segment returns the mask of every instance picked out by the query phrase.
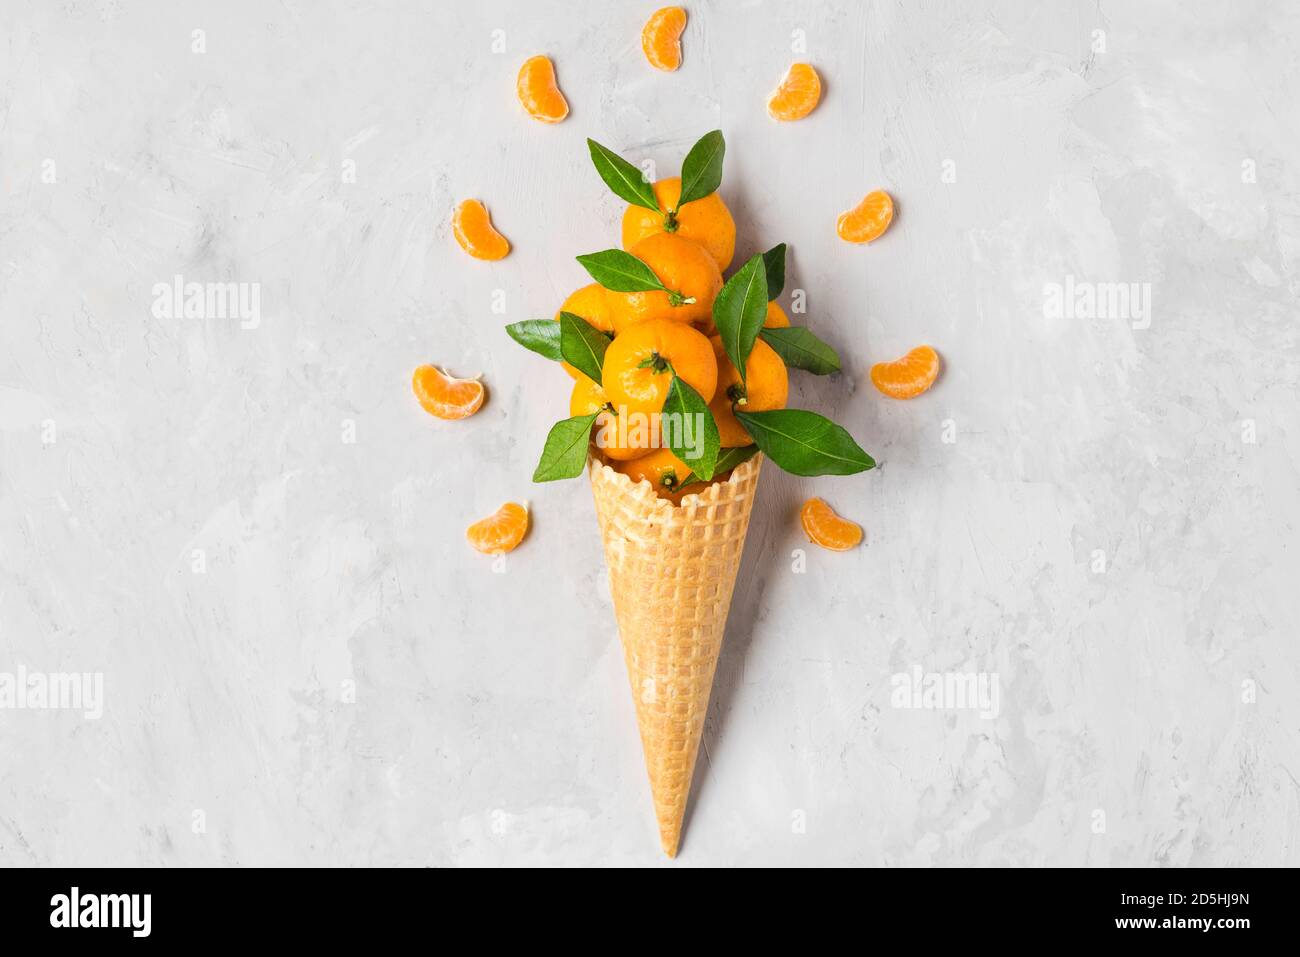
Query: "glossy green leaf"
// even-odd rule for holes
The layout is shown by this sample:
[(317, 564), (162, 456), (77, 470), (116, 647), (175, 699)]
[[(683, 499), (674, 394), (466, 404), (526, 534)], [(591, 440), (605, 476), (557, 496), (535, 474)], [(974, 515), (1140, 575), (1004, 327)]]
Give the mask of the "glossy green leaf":
[(584, 319), (572, 313), (560, 312), (560, 351), (562, 359), (597, 383), (602, 383), (602, 371), (605, 352), (611, 340), (609, 336), (592, 326)]
[(784, 242), (763, 253), (763, 257), (767, 283), (767, 294), (769, 301), (776, 299), (783, 291), (786, 279), (786, 258), (787, 246)]
[(670, 450), (704, 480), (710, 479), (714, 473), (719, 451), (719, 432), (713, 416), (702, 396), (688, 383), (674, 374), (662, 410), (663, 436)]
[(776, 351), (788, 367), (796, 368), (819, 375), (826, 375), (840, 370), (840, 360), (835, 350), (806, 328), (800, 327), (765, 328), (760, 331), (761, 338)]
[(653, 271), (643, 262), (625, 251), (617, 249), (609, 249), (576, 257), (593, 279), (609, 290), (621, 292), (630, 292), (660, 290), (665, 288)]
[(599, 412), (588, 415), (569, 418), (556, 423), (550, 430), (538, 465), (533, 476), (533, 482), (544, 482), (576, 477), (584, 471), (589, 452), (590, 432)]
[(782, 409), (750, 413), (737, 410), (734, 414), (764, 454), (785, 471), (799, 476), (813, 476), (830, 474), (843, 475), (852, 474), (874, 468), (875, 462), (841, 426), (813, 412), (796, 409)]
[(553, 361), (560, 361), (562, 357), (560, 349), (560, 324), (552, 320), (526, 320), (505, 326), (510, 337), (526, 348)]
[(744, 381), (747, 361), (755, 340), (766, 318), (768, 300), (763, 255), (755, 255), (724, 284), (713, 305), (713, 320), (719, 332), (726, 353)]
[(593, 140), (587, 140), (592, 161), (601, 178), (617, 196), (632, 204), (659, 212), (659, 207), (652, 185), (646, 181), (640, 170), (617, 154)]
[[(757, 445), (749, 445), (745, 447), (721, 449), (713, 471), (713, 475), (720, 475), (737, 467), (757, 454), (759, 450)], [(706, 481), (692, 472), (681, 480), (678, 486), (679, 489), (688, 485)]]
[(715, 130), (706, 134), (694, 144), (683, 161), (681, 177), (681, 186), (678, 209), (685, 204), (705, 197), (715, 192), (721, 184), (726, 143), (720, 130)]

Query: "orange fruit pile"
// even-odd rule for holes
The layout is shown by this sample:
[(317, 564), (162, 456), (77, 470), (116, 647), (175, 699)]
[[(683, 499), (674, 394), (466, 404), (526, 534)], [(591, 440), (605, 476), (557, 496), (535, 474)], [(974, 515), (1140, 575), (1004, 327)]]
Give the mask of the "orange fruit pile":
[(654, 192), (660, 208), (657, 214), (641, 206), (629, 205), (623, 217), (622, 232), (622, 247), (629, 251), (651, 237), (668, 234), (693, 241), (703, 247), (715, 262), (719, 270), (727, 270), (734, 257), (736, 230), (731, 214), (720, 197), (715, 193), (687, 204), (678, 210), (678, 201), (681, 191), (681, 177), (671, 177), (654, 183)]
[[(736, 253), (736, 225), (717, 189), (700, 197), (699, 178), (689, 180), (694, 199), (682, 205), (683, 177), (668, 177), (640, 187), (622, 216), (621, 246), (651, 271), (662, 288), (623, 291), (592, 282), (571, 292), (554, 316), (573, 315), (609, 339), (600, 364), (601, 382), (560, 359), (574, 380), (569, 413), (576, 418), (595, 416), (596, 455), (636, 480), (649, 481), (664, 498), (680, 503), (684, 479), (693, 479), (692, 490), (703, 490), (687, 464), (661, 446), (658, 420), (676, 376), (694, 389), (708, 406), (718, 429), (721, 450), (746, 448), (754, 444), (735, 411), (761, 412), (786, 408), (790, 382), (783, 357), (764, 340), (755, 340), (743, 376), (729, 361), (711, 312)], [(415, 370), (411, 384), (420, 404), (430, 415), (447, 420), (467, 419), (482, 407), (487, 391), (478, 379), (457, 379), (428, 364)], [(570, 110), (550, 57), (536, 54), (523, 61), (516, 78), (517, 99), (528, 117), (550, 125), (566, 120)], [(931, 346), (919, 346), (897, 360), (872, 365), (869, 377), (879, 391), (890, 398), (911, 399), (931, 388), (940, 373), (940, 358)], [(511, 252), (511, 242), (495, 228), (484, 202), (469, 198), (455, 207), (451, 224), (454, 238), (467, 255), (485, 261), (501, 260)], [(789, 67), (766, 101), (769, 116), (784, 123), (804, 119), (817, 108), (824, 92), (821, 77), (811, 64), (798, 62)], [(659, 8), (644, 22), (640, 37), (643, 54), (652, 69), (671, 73), (683, 66), (682, 39), (689, 18), (686, 8)], [(876, 189), (838, 217), (835, 231), (844, 242), (863, 245), (879, 239), (890, 227), (896, 210), (891, 195)], [(516, 546), (528, 527), (527, 509), (510, 502), (499, 513), (471, 527), (468, 538), (483, 551), (503, 551)], [(850, 548), (861, 540), (861, 528), (838, 517), (821, 499), (809, 499), (800, 515), (810, 539), (829, 548)], [(774, 300), (768, 303), (764, 327), (804, 336)], [(639, 430), (627, 428), (621, 417), (631, 413), (651, 419), (651, 425)], [(772, 341), (787, 351), (797, 339)], [(553, 326), (550, 348), (559, 349)]]
[[(570, 401), (570, 416), (599, 414), (593, 434), (593, 453), (635, 481), (649, 481), (661, 497), (678, 505), (685, 493), (703, 491), (707, 484), (696, 481), (686, 490), (681, 483), (693, 474), (689, 465), (666, 449), (658, 420), (675, 375), (692, 387), (713, 412), (723, 449), (749, 446), (753, 441), (734, 416), (733, 407), (755, 412), (786, 407), (789, 377), (782, 358), (762, 340), (756, 340), (748, 361), (746, 382), (728, 359), (712, 323), (712, 307), (723, 285), (721, 269), (730, 264), (735, 248), (735, 224), (725, 203), (716, 192), (678, 208), (681, 178), (670, 178), (654, 185), (661, 213), (629, 204), (622, 220), (623, 247), (647, 266), (665, 288), (661, 290), (622, 292), (592, 284), (571, 292), (557, 313), (571, 312), (612, 337), (603, 355), (600, 384), (564, 363), (577, 380)], [(767, 326), (789, 326), (788, 319), (777, 303), (769, 303)]]

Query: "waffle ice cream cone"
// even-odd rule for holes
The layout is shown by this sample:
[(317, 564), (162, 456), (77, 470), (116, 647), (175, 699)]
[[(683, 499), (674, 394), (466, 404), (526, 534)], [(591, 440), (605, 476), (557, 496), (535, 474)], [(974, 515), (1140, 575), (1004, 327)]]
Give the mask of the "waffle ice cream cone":
[(728, 481), (713, 484), (700, 494), (684, 496), (680, 507), (658, 497), (648, 481), (635, 482), (593, 458), (588, 467), (610, 578), (611, 591), (623, 646), (663, 850), (671, 858), (676, 854), (713, 679), (756, 491), (761, 455), (737, 466)]

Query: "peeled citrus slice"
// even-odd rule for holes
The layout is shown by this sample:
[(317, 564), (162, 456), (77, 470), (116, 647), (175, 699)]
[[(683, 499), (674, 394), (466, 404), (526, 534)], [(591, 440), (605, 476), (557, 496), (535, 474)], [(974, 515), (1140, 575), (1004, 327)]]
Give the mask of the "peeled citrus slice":
[(471, 199), (459, 204), (453, 214), (452, 223), (453, 231), (458, 244), (472, 257), (484, 260), (499, 260), (510, 252), (510, 242), (493, 227), (487, 209), (479, 200)]
[(889, 226), (892, 220), (894, 209), (892, 197), (884, 190), (876, 190), (866, 195), (862, 201), (850, 210), (843, 213), (837, 218), (836, 231), (840, 238), (850, 243), (867, 243), (879, 238)]
[(792, 121), (804, 118), (818, 105), (821, 94), (821, 84), (819, 76), (813, 67), (806, 63), (795, 63), (789, 69), (769, 99), (767, 106), (769, 114), (772, 118), (782, 121)]
[(498, 554), (512, 551), (522, 541), (529, 527), (529, 513), (526, 505), (514, 502), (506, 502), (493, 515), (471, 525), (466, 532), (467, 539), (474, 548), (486, 554)]
[(485, 389), (482, 383), (476, 379), (457, 379), (432, 366), (425, 365), (417, 368), (412, 378), (413, 389), (420, 403), (425, 410), (436, 417), (447, 420), (457, 420), (467, 418), (479, 410), (485, 398)]
[(863, 540), (863, 530), (859, 525), (841, 517), (822, 499), (814, 497), (806, 501), (800, 511), (800, 518), (803, 529), (811, 542), (832, 551), (846, 551), (858, 545)]
[(568, 104), (558, 86), (554, 67), (550, 59), (542, 54), (526, 60), (520, 70), (517, 80), (517, 94), (521, 103), (530, 116), (544, 123), (558, 123), (567, 117), (569, 110)]
[(666, 7), (658, 10), (649, 18), (642, 30), (641, 38), (643, 51), (651, 66), (662, 71), (671, 72), (679, 68), (682, 61), (680, 37), (687, 23), (687, 11), (680, 7)]
[(909, 399), (917, 396), (929, 389), (936, 379), (940, 369), (940, 357), (930, 345), (923, 345), (915, 348), (897, 360), (874, 364), (870, 371), (870, 377), (877, 389), (887, 396), (897, 399)]

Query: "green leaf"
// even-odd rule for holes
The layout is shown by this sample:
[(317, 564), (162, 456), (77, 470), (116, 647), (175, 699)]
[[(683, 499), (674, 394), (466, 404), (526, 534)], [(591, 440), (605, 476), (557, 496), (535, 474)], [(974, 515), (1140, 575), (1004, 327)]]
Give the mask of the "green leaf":
[(782, 243), (763, 253), (763, 257), (767, 282), (767, 292), (769, 301), (774, 300), (782, 293), (785, 284), (786, 260), (787, 245)]
[(560, 324), (552, 320), (526, 320), (505, 326), (510, 337), (526, 348), (554, 361), (560, 361), (562, 357), (560, 347)]
[(577, 260), (598, 283), (610, 290), (621, 292), (664, 290), (665, 288), (653, 271), (643, 262), (625, 251), (617, 249), (609, 249), (599, 252), (578, 256)]
[[(756, 444), (741, 447), (722, 449), (720, 453), (713, 472), (715, 476), (722, 474), (737, 467), (757, 454), (759, 450)], [(706, 481), (691, 471), (678, 485), (679, 489), (691, 484)]]
[(662, 410), (663, 437), (670, 450), (704, 479), (710, 479), (714, 473), (719, 451), (719, 435), (715, 419), (701, 395), (688, 383), (674, 373)]
[(713, 320), (720, 334), (726, 353), (745, 381), (746, 364), (754, 342), (766, 318), (768, 300), (763, 255), (754, 256), (726, 282), (716, 298), (713, 307)]
[(599, 413), (593, 413), (586, 416), (573, 417), (556, 423), (550, 430), (538, 465), (533, 476), (533, 482), (544, 482), (577, 477), (584, 470), (588, 455), (591, 428)]
[(612, 338), (595, 328), (579, 316), (566, 312), (560, 312), (560, 351), (562, 359), (597, 383), (601, 383), (604, 354)]
[(839, 371), (841, 367), (838, 355), (834, 349), (825, 343), (809, 330), (802, 327), (765, 328), (760, 331), (761, 338), (778, 353), (787, 366), (804, 370), (819, 375), (824, 375)]
[(725, 143), (721, 130), (715, 130), (706, 134), (694, 144), (683, 161), (681, 177), (681, 188), (677, 208), (714, 193), (721, 184)]
[(616, 195), (634, 205), (640, 206), (661, 213), (652, 185), (647, 182), (639, 169), (612, 151), (593, 140), (587, 139), (592, 161), (602, 179)]
[(854, 474), (875, 467), (874, 459), (860, 448), (848, 432), (833, 422), (813, 412), (795, 409), (782, 409), (750, 413), (737, 410), (734, 414), (758, 446), (777, 466), (792, 474), (803, 476)]
[(725, 449), (721, 451), (715, 470), (715, 474), (734, 469), (757, 454), (759, 450), (757, 445), (752, 444), (747, 446)]

